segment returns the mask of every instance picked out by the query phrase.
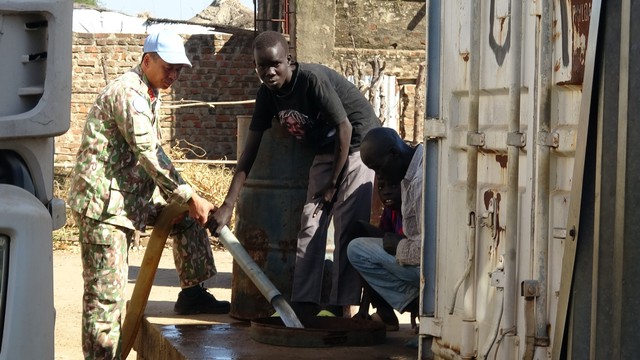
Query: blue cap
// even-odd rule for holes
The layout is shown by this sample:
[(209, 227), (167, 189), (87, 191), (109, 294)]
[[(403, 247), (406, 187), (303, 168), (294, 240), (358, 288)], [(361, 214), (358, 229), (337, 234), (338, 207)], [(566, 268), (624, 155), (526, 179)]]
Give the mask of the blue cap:
[(149, 35), (144, 42), (143, 51), (145, 53), (156, 53), (166, 62), (170, 64), (183, 64), (191, 67), (192, 65), (186, 55), (183, 40), (179, 35), (167, 29)]

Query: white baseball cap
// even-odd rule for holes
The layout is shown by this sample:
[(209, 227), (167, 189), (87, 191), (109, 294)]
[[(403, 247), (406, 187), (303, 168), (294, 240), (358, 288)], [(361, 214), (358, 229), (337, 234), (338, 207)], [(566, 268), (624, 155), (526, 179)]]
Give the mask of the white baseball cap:
[(146, 39), (144, 43), (143, 50), (144, 53), (156, 53), (166, 62), (170, 64), (183, 64), (191, 67), (192, 65), (186, 55), (183, 40), (179, 35), (169, 30), (164, 29), (156, 33), (150, 34)]

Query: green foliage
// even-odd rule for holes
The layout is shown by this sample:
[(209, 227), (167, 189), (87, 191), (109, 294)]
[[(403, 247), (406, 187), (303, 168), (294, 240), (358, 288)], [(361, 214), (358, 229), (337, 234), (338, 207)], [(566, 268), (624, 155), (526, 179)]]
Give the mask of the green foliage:
[(100, 6), (100, 5), (99, 1), (95, 0), (74, 0), (74, 3), (82, 4), (92, 6)]

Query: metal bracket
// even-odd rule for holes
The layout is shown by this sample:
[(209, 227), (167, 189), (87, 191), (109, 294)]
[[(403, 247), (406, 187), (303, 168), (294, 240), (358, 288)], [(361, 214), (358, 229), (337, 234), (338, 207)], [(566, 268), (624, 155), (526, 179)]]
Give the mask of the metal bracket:
[(419, 334), (423, 334), (432, 336), (438, 338), (442, 337), (442, 319), (434, 317), (421, 316), (419, 320)]
[(477, 133), (468, 132), (467, 135), (467, 145), (472, 146), (484, 146), (485, 144), (485, 134), (483, 133), (475, 132)]
[(555, 239), (566, 239), (567, 235), (567, 230), (564, 228), (562, 228), (554, 227), (552, 231), (553, 237)]
[(541, 6), (542, 1), (533, 0), (530, 9), (530, 15), (535, 16), (540, 16), (542, 15), (542, 11)]
[(424, 124), (424, 137), (432, 139), (437, 138), (442, 138), (446, 137), (446, 127), (445, 122), (439, 119), (435, 118), (428, 118)]
[(493, 272), (489, 274), (490, 278), (490, 285), (494, 287), (500, 288), (504, 288), (505, 279), (505, 275), (504, 271), (500, 270)]
[(514, 146), (518, 147), (523, 148), (526, 146), (526, 135), (525, 133), (517, 132), (512, 132), (507, 134), (507, 145), (510, 146)]
[(539, 283), (537, 280), (524, 280), (521, 284), (521, 296), (526, 297), (524, 298), (529, 299), (540, 296)]
[(552, 133), (544, 131), (539, 131), (538, 134), (538, 145), (542, 145), (551, 147), (556, 148), (559, 146), (559, 134), (555, 132)]

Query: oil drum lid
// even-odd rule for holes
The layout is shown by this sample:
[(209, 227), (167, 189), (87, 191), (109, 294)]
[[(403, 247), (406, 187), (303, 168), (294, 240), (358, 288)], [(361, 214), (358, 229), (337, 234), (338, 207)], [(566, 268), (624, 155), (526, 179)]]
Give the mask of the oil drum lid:
[(346, 346), (370, 346), (384, 344), (386, 340), (386, 329), (383, 323), (369, 320), (333, 317), (325, 317), (317, 316), (300, 320), (305, 328), (298, 328), (286, 327), (279, 317), (258, 318), (251, 321), (250, 332), (250, 337), (257, 342), (273, 345), (295, 347), (323, 347)]

